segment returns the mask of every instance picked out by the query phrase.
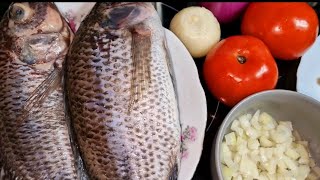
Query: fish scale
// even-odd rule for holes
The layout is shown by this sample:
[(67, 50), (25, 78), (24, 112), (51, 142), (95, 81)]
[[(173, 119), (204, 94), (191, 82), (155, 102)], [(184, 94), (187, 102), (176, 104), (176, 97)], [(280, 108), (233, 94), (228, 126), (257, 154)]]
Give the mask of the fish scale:
[[(172, 178), (180, 164), (180, 134), (181, 130), (176, 99), (172, 82), (167, 65), (167, 52), (164, 45), (164, 30), (157, 14), (151, 4), (147, 3), (97, 3), (90, 13), (82, 23), (70, 48), (66, 62), (66, 71), (65, 82), (70, 116), (82, 157), (90, 179), (167, 179)], [(114, 23), (119, 22), (130, 23), (139, 21), (139, 27), (134, 25), (127, 28), (111, 29), (105, 26), (115, 27)], [(127, 18), (121, 19), (111, 19), (106, 17), (111, 10), (114, 14), (125, 13), (118, 16)], [(131, 30), (135, 27), (139, 28), (136, 33)], [(145, 34), (141, 31), (150, 31)], [(135, 13), (128, 12), (133, 9)], [(138, 14), (138, 17), (130, 17)], [(110, 22), (102, 23), (109, 20)]]

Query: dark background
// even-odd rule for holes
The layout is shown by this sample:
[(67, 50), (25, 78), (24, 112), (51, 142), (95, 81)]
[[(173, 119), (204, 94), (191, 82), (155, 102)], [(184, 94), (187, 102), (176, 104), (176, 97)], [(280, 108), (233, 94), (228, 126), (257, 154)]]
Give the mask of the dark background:
[[(200, 79), (203, 87), (205, 91), (207, 100), (208, 118), (207, 125), (208, 131), (206, 131), (204, 142), (202, 155), (198, 166), (193, 178), (193, 180), (207, 180), (211, 179), (210, 169), (211, 167), (210, 162), (210, 158), (213, 140), (216, 133), (225, 116), (226, 116), (230, 109), (220, 103), (220, 105), (217, 111), (215, 118), (212, 118), (217, 108), (217, 100), (209, 93), (207, 88), (203, 80), (202, 73), (202, 66), (204, 61), (204, 57), (200, 59), (194, 59), (195, 62), (198, 69)], [(293, 61), (281, 61), (277, 60), (279, 71), (279, 78), (277, 86), (278, 89), (286, 89), (296, 91), (296, 74), (300, 59)], [(239, 19), (228, 25), (221, 24), (221, 38), (225, 38), (232, 35), (236, 35), (240, 34), (240, 30), (241, 16)], [(163, 27), (169, 28), (170, 21), (176, 13), (176, 12), (164, 6), (162, 7), (163, 14)], [(192, 2), (170, 2), (166, 2), (166, 4), (171, 6), (178, 10), (182, 9), (189, 6), (196, 5), (196, 3)], [(0, 16), (2, 16), (9, 6), (10, 2), (0, 2)], [(319, 16), (320, 11), (320, 7), (319, 2), (314, 8)], [(209, 128), (208, 125), (212, 122), (211, 126)]]

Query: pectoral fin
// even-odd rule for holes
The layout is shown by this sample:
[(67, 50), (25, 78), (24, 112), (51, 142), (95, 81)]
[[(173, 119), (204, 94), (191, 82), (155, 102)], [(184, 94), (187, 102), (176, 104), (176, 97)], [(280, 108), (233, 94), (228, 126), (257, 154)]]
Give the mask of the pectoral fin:
[(22, 110), (22, 114), (18, 119), (18, 120), (22, 120), (26, 118), (30, 113), (31, 110), (40, 106), (51, 93), (53, 91), (60, 85), (62, 77), (62, 70), (59, 68), (57, 68), (53, 71), (52, 71), (50, 75), (34, 90), (26, 101), (24, 106)]
[(52, 71), (50, 75), (34, 90), (26, 101), (24, 108), (25, 111), (29, 111), (34, 107), (36, 107), (43, 103), (43, 102), (50, 93), (57, 88), (57, 87), (61, 82), (62, 74), (61, 69), (54, 69), (56, 70)]

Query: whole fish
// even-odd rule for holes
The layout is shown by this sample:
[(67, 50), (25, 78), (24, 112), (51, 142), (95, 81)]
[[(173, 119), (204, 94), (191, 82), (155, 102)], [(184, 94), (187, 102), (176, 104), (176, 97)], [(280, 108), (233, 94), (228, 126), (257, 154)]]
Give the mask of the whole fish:
[(159, 16), (151, 3), (141, 2), (115, 2), (113, 3), (97, 3), (80, 26), (71, 45), (66, 62), (66, 71), (65, 82), (68, 107), (72, 124), (74, 128), (78, 145), (88, 174), (91, 179), (176, 179), (180, 165), (180, 134), (181, 130), (174, 85), (171, 76), (170, 55), (167, 50), (165, 35)]
[(75, 167), (75, 160), (70, 142), (68, 126), (65, 118), (64, 101), (62, 86), (62, 65), (73, 37), (73, 35), (67, 24), (57, 10), (53, 3), (45, 2), (23, 2), (11, 4), (8, 10), (5, 14), (0, 24), (0, 143), (0, 167), (1, 171), (0, 179), (77, 179), (77, 171)]

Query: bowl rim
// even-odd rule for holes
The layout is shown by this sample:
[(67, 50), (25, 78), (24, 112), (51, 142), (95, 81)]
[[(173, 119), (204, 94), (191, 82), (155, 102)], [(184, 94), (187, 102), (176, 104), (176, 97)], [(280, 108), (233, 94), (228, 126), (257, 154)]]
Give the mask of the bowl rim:
[(221, 139), (224, 136), (223, 131), (224, 128), (228, 122), (227, 121), (236, 110), (246, 102), (255, 98), (258, 96), (262, 96), (276, 94), (284, 94), (293, 96), (297, 96), (306, 100), (312, 103), (312, 104), (316, 104), (320, 107), (320, 102), (317, 100), (311, 97), (296, 91), (291, 90), (279, 89), (274, 89), (272, 90), (267, 90), (256, 93), (249, 96), (245, 98), (238, 103), (231, 109), (223, 120), (215, 137), (212, 144), (211, 157), (211, 172), (212, 178), (216, 177), (222, 180), (223, 180), (221, 165), (220, 160), (220, 152), (221, 144), (219, 143)]

